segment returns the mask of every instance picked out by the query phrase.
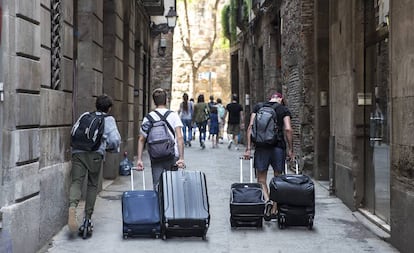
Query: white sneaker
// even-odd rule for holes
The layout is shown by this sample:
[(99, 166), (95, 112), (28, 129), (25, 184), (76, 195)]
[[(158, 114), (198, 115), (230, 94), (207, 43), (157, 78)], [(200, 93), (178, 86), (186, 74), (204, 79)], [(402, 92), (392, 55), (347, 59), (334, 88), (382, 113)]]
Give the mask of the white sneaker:
[(233, 141), (231, 139), (228, 145), (228, 149), (232, 149), (231, 148)]

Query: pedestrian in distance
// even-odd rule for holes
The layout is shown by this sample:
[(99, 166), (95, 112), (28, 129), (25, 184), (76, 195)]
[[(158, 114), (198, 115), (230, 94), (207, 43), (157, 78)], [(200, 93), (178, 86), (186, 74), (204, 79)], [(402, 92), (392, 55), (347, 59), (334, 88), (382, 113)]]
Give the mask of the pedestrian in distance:
[[(98, 189), (99, 175), (106, 152), (116, 153), (120, 151), (121, 138), (114, 117), (109, 115), (113, 105), (112, 98), (106, 95), (102, 95), (97, 97), (95, 105), (96, 107), (96, 112), (86, 112), (81, 115), (72, 128), (71, 135), (72, 168), (71, 173), (71, 181), (69, 195), (68, 226), (71, 232), (75, 232), (79, 231), (83, 236), (87, 236), (83, 232), (87, 232), (87, 235), (91, 235), (93, 226), (91, 219), (94, 209)], [(80, 201), (82, 188), (85, 177), (87, 177), (87, 183), (83, 223), (79, 228), (77, 218), (76, 209)]]
[(144, 146), (147, 142), (147, 148), (150, 158), (152, 174), (153, 186), (154, 190), (158, 190), (158, 185), (161, 174), (164, 170), (168, 170), (176, 166), (180, 168), (184, 168), (184, 143), (182, 131), (183, 125), (178, 114), (168, 109), (167, 104), (168, 94), (164, 89), (156, 88), (152, 94), (153, 101), (156, 107), (156, 108), (145, 116), (142, 123), (138, 140), (137, 165), (137, 170), (144, 170), (144, 164), (142, 158)]
[(193, 134), (192, 133), (192, 116), (194, 108), (193, 107), (193, 103), (187, 99), (189, 99), (187, 92), (182, 95), (183, 100), (180, 104), (179, 108), (178, 113), (183, 124), (183, 137), (185, 145), (191, 147), (191, 142)]
[[(212, 106), (213, 108), (216, 104), (216, 102), (214, 100), (214, 96), (212, 95), (210, 95), (208, 105), (210, 112), (211, 113)], [(210, 122), (207, 123), (209, 123), (208, 125), (208, 129), (209, 135), (208, 134), (208, 139), (209, 141), (211, 136), (210, 129)]]
[(203, 150), (205, 148), (206, 130), (207, 123), (210, 116), (210, 111), (208, 106), (204, 99), (204, 95), (200, 94), (197, 99), (197, 103), (194, 106), (193, 122), (195, 122), (199, 130), (199, 138), (200, 146)]
[(233, 144), (235, 145), (235, 149), (238, 150), (238, 137), (241, 129), (244, 129), (243, 114), (243, 109), (241, 103), (240, 105), (238, 101), (238, 97), (235, 93), (232, 96), (232, 102), (226, 105), (226, 114), (228, 114), (227, 131), (229, 141), (228, 145), (228, 149), (232, 149), (231, 148)]
[[(191, 122), (192, 128), (192, 140), (195, 140), (196, 138), (196, 133), (197, 127), (196, 123), (192, 120), (192, 124)], [(193, 106), (193, 109), (192, 118), (194, 114), (194, 107), (195, 103), (194, 98), (191, 98), (190, 101), (191, 102)]]
[(216, 107), (217, 105), (217, 110), (219, 126), (219, 132), (218, 134), (219, 142), (222, 143), (223, 139), (224, 126), (225, 122), (225, 108), (222, 104), (222, 102), (221, 98), (217, 98), (217, 102)]
[(212, 148), (218, 148), (218, 144), (219, 138), (218, 140), (219, 126), (219, 121), (218, 117), (217, 108), (218, 107), (215, 106), (211, 107), (210, 116), (210, 120), (209, 118), (210, 124), (210, 132), (212, 144)]
[[(269, 199), (269, 190), (267, 186), (267, 173), (269, 165), (272, 165), (275, 177), (282, 173), (285, 163), (287, 157), (293, 160), (294, 158), (293, 147), (293, 137), (291, 123), (291, 114), (288, 108), (282, 104), (284, 100), (281, 93), (275, 92), (270, 97), (269, 101), (264, 103), (259, 103), (255, 105), (251, 114), (246, 136), (247, 140), (247, 145), (244, 155), (246, 159), (251, 157), (251, 150), (254, 144), (255, 146), (254, 159), (254, 165), (257, 175), (257, 181), (262, 184), (266, 203), (264, 220), (268, 221), (272, 219), (276, 219), (277, 207), (277, 203), (272, 203)], [(259, 120), (266, 118), (263, 113), (268, 110), (275, 113), (273, 119), (272, 119), (276, 126), (273, 129), (271, 141), (264, 141), (261, 135), (262, 133), (254, 133), (259, 129), (258, 125)], [(264, 133), (262, 135), (269, 135)]]

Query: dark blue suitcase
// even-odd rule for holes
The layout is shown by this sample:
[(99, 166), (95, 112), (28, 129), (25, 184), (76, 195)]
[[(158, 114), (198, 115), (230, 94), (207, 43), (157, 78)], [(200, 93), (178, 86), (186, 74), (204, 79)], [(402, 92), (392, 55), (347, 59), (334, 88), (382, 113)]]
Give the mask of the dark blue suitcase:
[(144, 190), (134, 190), (133, 177), (132, 169), (131, 172), (131, 186), (132, 190), (124, 192), (122, 196), (122, 208), (123, 230), (123, 236), (125, 239), (129, 237), (152, 237), (159, 238), (161, 228), (160, 226), (159, 197), (157, 192), (153, 190), (145, 190), (145, 180), (144, 171), (142, 172), (143, 176), (143, 184)]
[(162, 231), (162, 239), (167, 239), (167, 237), (176, 236), (182, 237), (185, 236), (197, 236), (201, 237), (205, 240), (210, 221), (209, 205), (206, 180), (204, 173), (199, 171), (191, 171), (183, 169), (175, 171), (164, 171), (160, 179), (159, 189), (161, 209)]

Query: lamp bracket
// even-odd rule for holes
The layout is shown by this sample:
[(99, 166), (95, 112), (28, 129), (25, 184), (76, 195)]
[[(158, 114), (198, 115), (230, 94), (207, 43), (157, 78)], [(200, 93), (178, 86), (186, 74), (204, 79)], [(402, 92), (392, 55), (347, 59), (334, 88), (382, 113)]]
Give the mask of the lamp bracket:
[(152, 38), (153, 37), (157, 37), (156, 36), (162, 33), (164, 34), (168, 33), (171, 29), (168, 25), (167, 23), (155, 24), (153, 21), (150, 28)]

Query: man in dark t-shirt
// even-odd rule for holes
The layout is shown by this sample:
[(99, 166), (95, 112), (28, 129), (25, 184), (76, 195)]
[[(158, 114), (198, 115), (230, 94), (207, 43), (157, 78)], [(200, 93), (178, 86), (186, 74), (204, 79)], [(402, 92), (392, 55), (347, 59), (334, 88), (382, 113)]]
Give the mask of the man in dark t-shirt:
[[(287, 149), (287, 155), (290, 159), (294, 159), (293, 148), (293, 143), (292, 141), (293, 137), (291, 123), (291, 114), (288, 108), (282, 104), (283, 98), (281, 94), (276, 92), (272, 94), (269, 101), (264, 103), (260, 103), (254, 106), (250, 119), (246, 137), (247, 137), (247, 144), (244, 156), (250, 160), (252, 143), (251, 139), (252, 127), (257, 113), (261, 107), (266, 106), (274, 108), (277, 116), (277, 120), (278, 128), (285, 132), (283, 137), (273, 145), (259, 146), (255, 146), (254, 159), (254, 167), (256, 170), (258, 183), (262, 183), (265, 199), (267, 200), (264, 219), (268, 221), (276, 217), (276, 209), (277, 211), (276, 203), (272, 203), (269, 199), (269, 193), (267, 185), (267, 173), (269, 165), (271, 165), (274, 171), (274, 176), (279, 175), (283, 170), (286, 157), (286, 147)], [(277, 102), (278, 106), (274, 106)]]
[(230, 150), (233, 143), (235, 144), (235, 149), (238, 150), (238, 138), (240, 131), (240, 129), (244, 129), (243, 114), (242, 112), (243, 110), (242, 106), (238, 103), (238, 99), (237, 95), (233, 94), (232, 97), (232, 102), (226, 105), (226, 114), (228, 114), (228, 119), (227, 132), (229, 141), (228, 148)]

